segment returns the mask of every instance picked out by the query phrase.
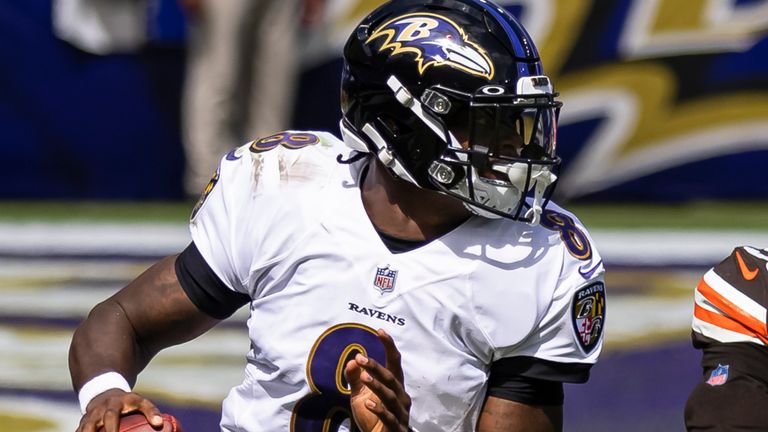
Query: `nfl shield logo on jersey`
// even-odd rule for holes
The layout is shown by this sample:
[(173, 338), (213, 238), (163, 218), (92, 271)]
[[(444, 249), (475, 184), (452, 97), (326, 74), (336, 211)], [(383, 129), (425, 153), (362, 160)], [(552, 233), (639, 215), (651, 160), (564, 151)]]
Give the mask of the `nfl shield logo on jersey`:
[(574, 295), (571, 308), (572, 323), (576, 338), (579, 344), (585, 353), (590, 353), (598, 344), (602, 337), (605, 314), (605, 288), (603, 282), (596, 282), (578, 290)]
[(393, 291), (396, 280), (397, 274), (397, 270), (391, 269), (389, 265), (382, 267), (377, 267), (373, 285), (379, 290), (381, 294)]
[(711, 386), (717, 386), (725, 384), (728, 378), (729, 369), (729, 365), (720, 365), (719, 363), (718, 367), (713, 370), (709, 378), (705, 383)]

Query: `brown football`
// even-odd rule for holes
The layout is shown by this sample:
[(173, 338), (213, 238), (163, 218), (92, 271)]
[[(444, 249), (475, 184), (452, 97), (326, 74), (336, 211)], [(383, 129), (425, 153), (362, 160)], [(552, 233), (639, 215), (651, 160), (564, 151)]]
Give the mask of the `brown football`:
[[(121, 417), (120, 423), (118, 431), (121, 432), (183, 432), (179, 421), (173, 416), (169, 414), (161, 414), (164, 420), (163, 426), (160, 430), (153, 427), (142, 413), (130, 413)], [(104, 432), (105, 430), (103, 426), (98, 429), (98, 432)]]

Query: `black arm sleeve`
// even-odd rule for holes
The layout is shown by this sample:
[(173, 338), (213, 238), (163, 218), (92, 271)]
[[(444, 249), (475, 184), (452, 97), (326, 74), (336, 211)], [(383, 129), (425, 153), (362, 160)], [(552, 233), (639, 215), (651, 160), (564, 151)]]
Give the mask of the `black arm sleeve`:
[(217, 319), (224, 319), (232, 315), (237, 309), (246, 304), (251, 300), (249, 296), (238, 292), (232, 291), (213, 271), (202, 256), (194, 243), (190, 243), (186, 249), (178, 256), (175, 265), (175, 271), (181, 286), (191, 300), (200, 310)]
[(563, 382), (578, 383), (586, 382), (589, 376), (590, 364), (578, 363), (558, 363), (530, 357), (512, 357), (498, 360), (492, 363), (487, 393), (491, 396), (531, 405), (562, 405), (564, 399)]

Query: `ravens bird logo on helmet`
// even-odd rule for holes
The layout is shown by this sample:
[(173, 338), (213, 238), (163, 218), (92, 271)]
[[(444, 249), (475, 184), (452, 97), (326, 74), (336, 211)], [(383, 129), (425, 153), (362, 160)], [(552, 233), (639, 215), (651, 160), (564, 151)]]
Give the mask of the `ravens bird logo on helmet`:
[(433, 66), (448, 66), (463, 70), (468, 73), (492, 79), (494, 72), (494, 66), (487, 54), (480, 46), (470, 40), (468, 36), (460, 26), (451, 20), (440, 15), (431, 13), (413, 13), (400, 16), (385, 23), (375, 31), (365, 43), (369, 44), (378, 40), (384, 40), (378, 51), (392, 49), (391, 56), (409, 53), (415, 55), (420, 73)]

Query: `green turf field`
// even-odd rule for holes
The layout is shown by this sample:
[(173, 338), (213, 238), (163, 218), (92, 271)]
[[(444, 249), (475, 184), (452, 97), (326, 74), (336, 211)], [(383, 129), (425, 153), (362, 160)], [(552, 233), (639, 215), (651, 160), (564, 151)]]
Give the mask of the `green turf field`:
[[(578, 203), (571, 204), (566, 207), (575, 212), (590, 229), (649, 229), (736, 230), (747, 230), (768, 231), (768, 202), (702, 202), (666, 205), (626, 204), (584, 204)], [(194, 202), (40, 202), (0, 201), (0, 221), (98, 221), (183, 223), (187, 220)]]
[(58, 221), (79, 221), (134, 222), (138, 223), (149, 222), (186, 223), (195, 202), (59, 202), (37, 201), (32, 202), (12, 201), (0, 201), (0, 221), (10, 222), (37, 221), (53, 222)]

